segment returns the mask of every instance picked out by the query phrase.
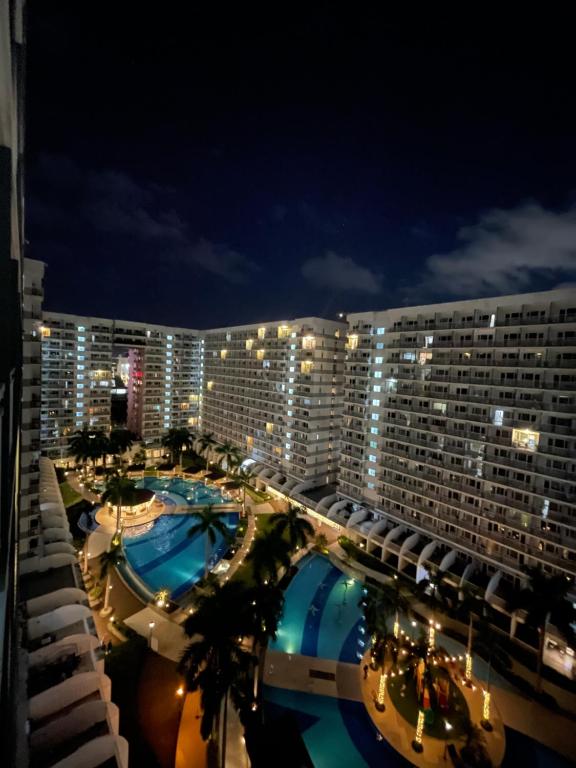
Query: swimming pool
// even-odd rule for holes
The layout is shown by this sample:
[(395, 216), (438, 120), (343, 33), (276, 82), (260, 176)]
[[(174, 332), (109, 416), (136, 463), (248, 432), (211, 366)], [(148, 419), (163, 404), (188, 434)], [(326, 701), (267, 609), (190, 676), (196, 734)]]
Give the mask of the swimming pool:
[(412, 764), (402, 758), (385, 740), (380, 739), (363, 703), (267, 686), (264, 686), (264, 716), (271, 720), (288, 714), (294, 718), (315, 768), (407, 768)]
[(348, 577), (335, 567), (324, 556), (308, 555), (299, 562), (299, 569), (286, 590), (284, 612), (276, 638), (269, 646), (271, 650), (356, 663), (362, 658), (368, 639), (365, 635), (364, 618), (358, 604), (362, 595), (362, 586), (360, 582)]
[[(124, 550), (128, 563), (141, 580), (154, 592), (163, 589), (169, 590), (172, 599), (177, 599), (189, 589), (203, 576), (205, 559), (205, 534), (197, 534), (190, 539), (187, 535), (188, 531), (195, 523), (194, 515), (184, 514), (161, 515), (149, 530), (139, 536), (123, 539)], [(212, 568), (226, 551), (229, 546), (218, 532), (216, 542), (212, 550), (210, 561)], [(232, 535), (238, 523), (238, 513), (222, 513), (221, 517)]]
[(145, 477), (135, 483), (137, 487), (152, 490), (163, 500), (180, 505), (205, 505), (225, 503), (227, 500), (218, 488), (206, 485), (199, 481), (194, 481), (176, 477), (170, 478)]

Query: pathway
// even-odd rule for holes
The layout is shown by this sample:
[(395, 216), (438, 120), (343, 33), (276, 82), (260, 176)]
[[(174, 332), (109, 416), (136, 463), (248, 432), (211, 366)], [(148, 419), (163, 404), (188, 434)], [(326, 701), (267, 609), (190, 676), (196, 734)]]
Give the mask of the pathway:
[(358, 665), (340, 662), (333, 660), (268, 650), (266, 656), (264, 675), (264, 683), (268, 685), (307, 693), (359, 701), (363, 701), (359, 677)]

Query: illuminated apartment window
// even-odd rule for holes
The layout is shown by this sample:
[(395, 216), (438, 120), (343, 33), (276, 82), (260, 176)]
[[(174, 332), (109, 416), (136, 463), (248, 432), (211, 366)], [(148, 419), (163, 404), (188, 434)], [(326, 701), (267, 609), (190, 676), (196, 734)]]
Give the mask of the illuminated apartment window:
[(348, 349), (353, 350), (357, 349), (358, 345), (358, 335), (354, 334), (348, 336)]
[(226, 335), (226, 341), (230, 342), (232, 337), (230, 332), (227, 332)]
[(43, 326), (42, 325), (41, 330), (42, 337), (47, 338), (51, 336), (51, 329), (45, 326)]
[(247, 339), (245, 343), (245, 346), (246, 350), (250, 351), (252, 349), (254, 340), (252, 339)]
[(315, 349), (315, 337), (313, 336), (304, 336), (302, 340), (302, 348), (307, 350), (311, 350)]
[(310, 374), (312, 371), (314, 366), (313, 361), (307, 360), (309, 361), (302, 361), (301, 364), (301, 373), (304, 374)]
[(419, 361), (420, 365), (424, 365), (428, 363), (432, 358), (432, 352), (420, 352), (419, 355)]
[(532, 431), (527, 429), (513, 429), (512, 436), (512, 445), (523, 450), (536, 451), (539, 443), (539, 432)]
[(340, 330), (336, 330), (334, 336), (335, 334), (335, 338), (339, 339), (340, 337)]
[(278, 338), (285, 338), (289, 337), (290, 333), (290, 329), (289, 326), (279, 326), (277, 330), (277, 334)]
[(191, 426), (196, 426), (198, 423), (198, 417), (190, 417), (188, 420), (188, 425)]
[(246, 444), (248, 449), (251, 449), (253, 446), (254, 440), (253, 436), (246, 436)]
[(258, 349), (256, 354), (257, 360), (263, 360), (264, 358), (265, 350), (263, 349)]
[(378, 335), (384, 335), (385, 332), (385, 328), (377, 328), (376, 333)]
[(208, 391), (212, 391), (214, 386), (214, 382), (212, 381), (208, 381), (207, 384), (207, 389)]
[(503, 425), (504, 415), (504, 410), (500, 409), (496, 409), (494, 412), (493, 419), (493, 424), (496, 426), (501, 426)]
[(222, 349), (220, 352), (220, 357), (223, 361), (224, 360), (227, 358), (228, 351), (226, 349)]
[(433, 404), (433, 410), (441, 413), (445, 415), (447, 407), (446, 403), (440, 403), (436, 402), (434, 403)]
[(262, 340), (263, 339), (265, 338), (266, 334), (266, 329), (265, 327), (261, 327), (259, 328), (258, 329), (258, 339)]
[(274, 424), (270, 422), (267, 422), (266, 425), (266, 431), (268, 434), (272, 434), (273, 432)]

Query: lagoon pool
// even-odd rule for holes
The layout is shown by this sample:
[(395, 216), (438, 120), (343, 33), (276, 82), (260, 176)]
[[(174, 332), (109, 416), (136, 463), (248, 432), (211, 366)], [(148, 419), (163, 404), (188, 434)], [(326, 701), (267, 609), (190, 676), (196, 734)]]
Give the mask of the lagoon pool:
[(137, 487), (154, 491), (161, 499), (180, 505), (202, 505), (221, 504), (227, 501), (219, 489), (213, 486), (207, 486), (199, 481), (194, 481), (176, 477), (170, 478), (145, 477), (135, 483)]
[(332, 565), (327, 558), (317, 555), (307, 555), (298, 565), (299, 570), (290, 583), (285, 593), (285, 605), (276, 640), (268, 644), (271, 650), (356, 663), (362, 658), (368, 639), (365, 635), (364, 618), (359, 605), (362, 595), (362, 586), (360, 582), (348, 577)]
[[(187, 514), (169, 514), (158, 517), (150, 529), (138, 536), (125, 537), (123, 541), (125, 555), (129, 565), (142, 581), (154, 592), (167, 588), (172, 599), (176, 599), (186, 592), (203, 576), (205, 559), (205, 534), (198, 534), (189, 539), (187, 532), (195, 523), (195, 516)], [(210, 560), (212, 568), (225, 553), (229, 545), (219, 533), (212, 551)], [(238, 513), (223, 513), (221, 517), (233, 535), (238, 523)]]

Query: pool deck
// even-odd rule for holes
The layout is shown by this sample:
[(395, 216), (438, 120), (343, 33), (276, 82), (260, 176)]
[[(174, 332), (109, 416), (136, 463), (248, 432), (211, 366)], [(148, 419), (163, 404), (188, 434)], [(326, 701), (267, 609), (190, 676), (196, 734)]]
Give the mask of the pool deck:
[[(331, 660), (297, 654), (288, 654), (281, 651), (273, 651), (269, 650), (266, 655), (264, 675), (264, 681), (266, 685), (313, 694), (347, 699), (359, 702), (363, 701), (358, 665)], [(332, 679), (323, 679), (325, 675)]]

